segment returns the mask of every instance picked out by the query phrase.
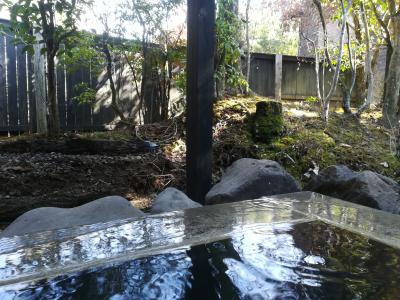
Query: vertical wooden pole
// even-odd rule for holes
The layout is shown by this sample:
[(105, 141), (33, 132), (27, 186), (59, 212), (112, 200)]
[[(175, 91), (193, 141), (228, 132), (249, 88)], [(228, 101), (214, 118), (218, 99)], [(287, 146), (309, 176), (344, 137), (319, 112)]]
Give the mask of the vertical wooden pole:
[(188, 0), (188, 30), (187, 63), (187, 138), (186, 142), (187, 146), (187, 192), (189, 197), (195, 201), (203, 204), (205, 196), (211, 187), (212, 181), (212, 127), (213, 111), (214, 89), (214, 61), (215, 39), (215, 0)]
[[(46, 93), (46, 87), (45, 82), (46, 78), (45, 69), (45, 57), (41, 54), (42, 44), (37, 43), (34, 47), (33, 65), (34, 71), (34, 82), (36, 113), (37, 129), (37, 133), (42, 134), (48, 134), (47, 119)], [(41, 35), (38, 33), (35, 34), (37, 41), (42, 40)]]
[(275, 100), (279, 101), (282, 100), (282, 74), (283, 62), (282, 55), (280, 54), (276, 54), (275, 57)]

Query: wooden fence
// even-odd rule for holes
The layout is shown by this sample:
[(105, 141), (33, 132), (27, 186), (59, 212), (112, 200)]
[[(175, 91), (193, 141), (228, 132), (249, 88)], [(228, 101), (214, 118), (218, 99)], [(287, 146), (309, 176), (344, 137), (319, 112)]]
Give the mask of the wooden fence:
[(32, 69), (29, 58), (26, 53), (22, 53), (22, 46), (14, 46), (12, 43), (12, 37), (8, 36), (0, 36), (0, 131), (7, 131), (11, 128), (16, 131), (32, 127), (34, 123), (34, 102), (31, 83)]
[[(104, 72), (98, 76), (94, 76), (90, 70), (80, 70), (72, 74), (67, 73), (64, 65), (58, 64), (56, 77), (57, 87), (57, 96), (60, 114), (61, 128), (66, 131), (93, 131), (113, 128), (112, 123), (118, 118), (111, 107), (111, 98), (107, 80)], [(33, 68), (31, 58), (27, 53), (22, 52), (23, 46), (17, 46), (12, 43), (13, 36), (0, 36), (0, 133), (13, 132), (36, 132), (36, 117)], [(258, 94), (262, 96), (293, 100), (300, 100), (312, 96), (316, 96), (314, 61), (309, 58), (261, 54), (252, 54), (251, 65), (250, 87)], [(138, 118), (138, 99), (132, 84), (132, 79), (129, 70), (122, 70), (117, 80), (121, 81), (120, 100), (123, 110), (132, 118)], [(97, 91), (96, 100), (93, 105), (77, 103), (74, 99), (76, 95), (75, 86), (81, 83), (86, 83)], [(327, 69), (325, 78), (328, 86), (333, 75)], [(341, 99), (339, 88), (335, 94), (334, 99)], [(0, 19), (0, 23), (8, 25), (8, 21)]]
[[(13, 37), (8, 35), (4, 36), (0, 36), (0, 132), (35, 132), (36, 124), (36, 119), (33, 68), (31, 58), (28, 54), (22, 51), (23, 47), (21, 44), (17, 46), (12, 43)], [(97, 105), (83, 104), (79, 104), (73, 99), (76, 95), (76, 91), (75, 86), (80, 83), (87, 83), (89, 87), (100, 89), (107, 83), (103, 73), (101, 77), (93, 76), (89, 70), (80, 70), (72, 74), (67, 73), (63, 65), (58, 64), (56, 77), (57, 89), (57, 96), (60, 114), (61, 128), (67, 131), (79, 131), (104, 130), (117, 118), (110, 106), (109, 97), (102, 97)], [(8, 25), (8, 21), (0, 19), (0, 23)]]
[[(270, 55), (266, 54), (253, 53), (251, 57), (250, 86), (254, 92), (262, 96), (271, 97), (275, 97), (277, 93), (281, 93), (281, 99), (286, 100), (302, 100), (311, 97), (317, 96), (315, 67), (314, 60), (310, 58), (291, 56)], [(333, 74), (329, 69), (325, 69), (325, 78), (326, 90), (330, 89), (330, 84), (332, 80)], [(341, 92), (339, 88), (335, 92), (333, 99), (337, 100), (341, 99)], [(322, 68), (321, 66), (320, 81), (322, 85)]]

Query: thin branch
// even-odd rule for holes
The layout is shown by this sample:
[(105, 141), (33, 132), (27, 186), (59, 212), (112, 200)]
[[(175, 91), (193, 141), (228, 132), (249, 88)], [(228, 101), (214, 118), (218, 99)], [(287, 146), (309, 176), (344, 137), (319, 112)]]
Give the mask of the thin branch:
[(352, 75), (351, 79), (351, 83), (349, 89), (350, 96), (354, 88), (356, 81), (356, 71), (355, 54), (352, 50), (351, 43), (351, 38), (349, 25), (348, 22), (346, 26), (347, 32), (347, 41), (348, 49), (349, 61)]
[(378, 22), (381, 26), (385, 33), (385, 39), (388, 45), (388, 46), (392, 46), (392, 42), (390, 36), (390, 32), (387, 24), (379, 13), (375, 4), (372, 0), (370, 0), (370, 3), (372, 7), (374, 14)]
[(352, 0), (349, 0), (346, 8), (343, 0), (340, 0), (342, 13), (342, 22), (340, 38), (339, 47), (339, 52), (336, 67), (333, 66), (330, 56), (328, 48), (328, 39), (327, 28), (325, 18), (323, 14), (322, 3), (318, 0), (312, 0), (317, 8), (319, 14), (323, 29), (324, 39), (324, 44), (325, 56), (331, 68), (335, 70), (331, 86), (329, 91), (327, 95), (322, 95), (323, 99), (323, 114), (322, 118), (326, 121), (328, 120), (329, 106), (330, 100), (336, 90), (339, 80), (341, 80), (340, 75), (340, 69), (342, 62), (343, 51), (344, 43), (344, 39), (347, 21), (348, 13), (351, 8), (352, 4)]
[(315, 66), (316, 80), (316, 84), (317, 96), (319, 100), (319, 101), (323, 102), (322, 101), (320, 82), (319, 73), (320, 64), (320, 60), (318, 50), (316, 46), (315, 41), (312, 40), (306, 36), (305, 36), (303, 32), (301, 32), (302, 37), (310, 43), (311, 43), (312, 46), (314, 51), (315, 59)]

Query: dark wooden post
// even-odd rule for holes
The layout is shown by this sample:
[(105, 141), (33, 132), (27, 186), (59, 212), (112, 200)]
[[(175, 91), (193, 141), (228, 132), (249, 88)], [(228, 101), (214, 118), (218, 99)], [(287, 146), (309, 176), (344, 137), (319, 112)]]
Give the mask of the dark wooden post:
[(189, 197), (195, 201), (203, 204), (205, 195), (211, 187), (212, 179), (212, 127), (213, 111), (214, 89), (214, 61), (215, 39), (215, 0), (188, 0), (188, 12), (187, 67), (187, 137), (186, 141), (187, 149), (187, 192)]

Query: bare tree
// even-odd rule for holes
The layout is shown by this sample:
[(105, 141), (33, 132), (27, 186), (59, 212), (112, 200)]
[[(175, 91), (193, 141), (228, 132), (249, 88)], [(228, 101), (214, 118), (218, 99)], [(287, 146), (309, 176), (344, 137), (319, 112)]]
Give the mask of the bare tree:
[(347, 43), (346, 41), (348, 51), (350, 70), (351, 77), (350, 81), (350, 85), (347, 85), (345, 80), (341, 76), (340, 79), (340, 85), (342, 89), (343, 96), (342, 107), (344, 111), (344, 113), (349, 114), (351, 114), (351, 96), (355, 86), (356, 82), (357, 73), (356, 70), (356, 66), (355, 55), (352, 46), (351, 42), (351, 38), (350, 27), (348, 23), (346, 23)]
[(370, 37), (370, 31), (365, 9), (364, 1), (360, 1), (360, 10), (361, 18), (365, 33), (366, 56), (365, 65), (366, 74), (367, 90), (367, 94), (363, 103), (359, 108), (357, 112), (357, 116), (360, 116), (364, 110), (368, 108), (371, 104), (373, 99), (374, 81), (374, 76), (372, 70), (372, 61)]
[(343, 0), (340, 0), (341, 10), (342, 11), (341, 28), (339, 43), (339, 52), (336, 65), (333, 65), (329, 50), (328, 37), (327, 28), (325, 18), (323, 12), (322, 5), (320, 0), (312, 0), (318, 11), (323, 30), (324, 51), (325, 57), (330, 67), (334, 70), (334, 74), (330, 89), (326, 95), (324, 88), (320, 93), (320, 99), (322, 107), (321, 116), (322, 119), (327, 122), (329, 118), (329, 113), (330, 101), (333, 95), (336, 90), (340, 77), (340, 70), (342, 62), (344, 43), (345, 45), (345, 34), (347, 21), (348, 17), (348, 13), (352, 5), (352, 0), (347, 1), (347, 8), (345, 5)]
[[(246, 9), (246, 35), (247, 55), (247, 69), (246, 78), (248, 85), (250, 81), (251, 61), (251, 55), (250, 36), (249, 30), (250, 24), (249, 13), (251, 0), (247, 0)], [(247, 89), (247, 93), (249, 93), (249, 86)]]
[(115, 112), (119, 117), (121, 121), (126, 121), (126, 119), (122, 111), (119, 106), (118, 101), (119, 97), (118, 93), (118, 89), (117, 89), (114, 81), (112, 68), (113, 64), (113, 59), (109, 49), (108, 43), (106, 39), (105, 39), (102, 44), (102, 50), (104, 54), (106, 62), (106, 70), (107, 78), (109, 82), (111, 91), (111, 106)]

